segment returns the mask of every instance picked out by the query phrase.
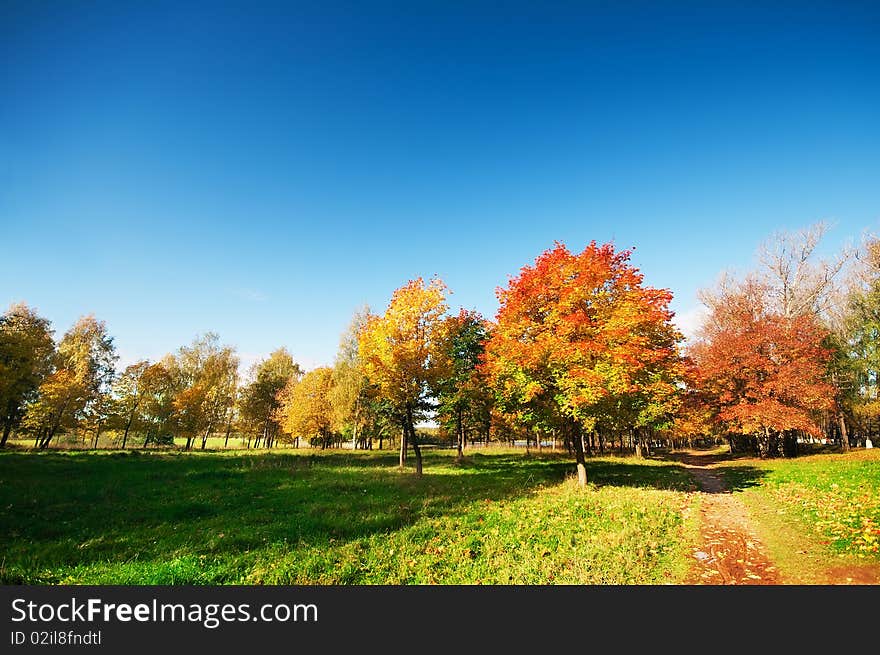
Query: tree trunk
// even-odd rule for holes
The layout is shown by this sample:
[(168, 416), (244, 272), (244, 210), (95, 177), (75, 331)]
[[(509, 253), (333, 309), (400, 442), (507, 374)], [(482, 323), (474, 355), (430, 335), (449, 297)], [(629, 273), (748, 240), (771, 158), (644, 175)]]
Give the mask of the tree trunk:
[(60, 427), (64, 414), (71, 400), (71, 396), (69, 394), (65, 399), (65, 400), (54, 422), (43, 440), (40, 444), (40, 448), (43, 449), (47, 448), (52, 438), (53, 438)]
[(121, 447), (123, 450), (126, 446), (127, 440), (130, 430), (132, 424), (134, 419), (134, 410), (130, 415), (125, 428)]
[(780, 433), (775, 431), (771, 431), (769, 437), (767, 449), (767, 453), (769, 457), (774, 457), (780, 455), (780, 447), (781, 437)]
[(268, 441), (269, 439), (269, 434), (270, 414), (267, 414), (264, 420), (263, 426), (261, 434), (257, 436), (255, 446), (256, 448), (262, 439), (264, 447), (269, 447)]
[(572, 436), (572, 441), (574, 444), (577, 469), (578, 487), (585, 487), (587, 482), (582, 434), (577, 426), (573, 425), (574, 434)]
[[(841, 447), (844, 452), (848, 452), (850, 449), (849, 439), (844, 415), (842, 411), (839, 410), (837, 415), (841, 438)], [(4, 438), (4, 444), (5, 442), (5, 436)]]
[(416, 475), (421, 476), (423, 471), (422, 456), (418, 441), (417, 435), (414, 426), (412, 407), (407, 404), (406, 411), (406, 427), (409, 433), (409, 437), (411, 441), (416, 461)]
[(401, 435), (399, 455), (399, 466), (402, 470), (406, 465), (407, 449), (407, 430), (406, 425), (402, 427)]
[(55, 426), (47, 429), (41, 442), (40, 443), (40, 449), (46, 449), (60, 426), (60, 416), (59, 419)]
[(456, 419), (457, 441), (457, 454), (456, 458), (460, 462), (463, 458), (463, 441), (464, 437), (463, 433), (462, 416), (462, 408), (458, 407)]
[(0, 448), (5, 447), (9, 436), (11, 432), (12, 426), (11, 422), (7, 422), (4, 424), (2, 438), (0, 438)]
[(635, 445), (635, 455), (638, 459), (643, 457), (642, 446), (642, 440), (640, 432), (636, 430), (632, 430), (631, 433), (633, 441)]
[(47, 427), (42, 434), (39, 446), (40, 449), (44, 449), (48, 448), (50, 442), (58, 428), (58, 425), (61, 423), (59, 418), (59, 423), (56, 423), (55, 427)]
[(421, 450), (419, 446), (417, 436), (413, 425), (410, 422), (410, 438), (411, 440), (416, 462), (415, 469), (416, 476), (422, 476), (423, 472), (423, 467)]

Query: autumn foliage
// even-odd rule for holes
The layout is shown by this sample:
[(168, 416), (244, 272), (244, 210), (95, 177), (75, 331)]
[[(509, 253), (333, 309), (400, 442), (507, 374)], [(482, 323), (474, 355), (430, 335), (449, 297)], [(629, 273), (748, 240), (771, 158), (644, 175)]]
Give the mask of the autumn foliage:
[(827, 333), (812, 314), (787, 317), (773, 309), (767, 300), (766, 289), (758, 282), (748, 281), (724, 293), (713, 305), (711, 314), (691, 352), (698, 365), (698, 383), (715, 413), (715, 419), (723, 432), (755, 436), (760, 455), (774, 454), (780, 434), (791, 444), (794, 430), (819, 435), (816, 411), (832, 409), (835, 391), (826, 377), (830, 351), (822, 345)]
[(643, 275), (629, 263), (630, 251), (615, 251), (613, 245), (591, 243), (580, 254), (573, 254), (561, 243), (539, 256), (533, 266), (527, 266), (498, 293), (500, 305), (493, 334), (487, 345), (485, 367), (498, 393), (502, 406), (541, 430), (558, 430), (573, 442), (582, 469), (582, 435), (603, 421), (621, 423), (636, 428), (669, 421), (677, 394), (680, 360), (677, 346), (680, 336), (671, 323), (670, 292), (643, 286)]
[(359, 311), (342, 340), (334, 365), (304, 372), (284, 348), (254, 365), (242, 385), (236, 351), (210, 332), (157, 362), (138, 361), (117, 373), (115, 348), (103, 322), (83, 316), (56, 344), (48, 322), (25, 305), (13, 305), (0, 319), (0, 448), (12, 434), (30, 436), (36, 446), (47, 447), (56, 435), (77, 435), (97, 446), (102, 432), (113, 432), (122, 448), (137, 434), (143, 445), (174, 445), (174, 438), (186, 438), (186, 449), (220, 435), (225, 447), (232, 433), (256, 447), (286, 443), (372, 448), (373, 439), (398, 441), (402, 467), (411, 448), (419, 473), (423, 464), (416, 425), (428, 420), (437, 424), (436, 443), (456, 442), (460, 463), (469, 438), (531, 444), (562, 443), (576, 456), (580, 482), (585, 482), (584, 454), (610, 443), (637, 452), (679, 439), (727, 437), (750, 445), (762, 456), (795, 453), (798, 440), (833, 432), (847, 445), (847, 425), (869, 431), (878, 406), (880, 270), (877, 241), (870, 242), (859, 285), (844, 298), (841, 317), (831, 316), (833, 281), (841, 266), (810, 264), (821, 231), (814, 230), (763, 250), (767, 271), (704, 294), (710, 313), (696, 341), (682, 353), (683, 338), (672, 322), (671, 291), (645, 285), (643, 273), (630, 262), (631, 252), (593, 241), (578, 253), (557, 242), (496, 291), (500, 306), (493, 322), (473, 310), (448, 311), (448, 289), (440, 279), (415, 278), (394, 291), (384, 312)]
[(330, 400), (333, 370), (329, 367), (319, 367), (307, 373), (300, 379), (292, 377), (279, 395), (282, 400), (278, 414), (284, 434), (310, 436), (323, 449), (329, 445), (331, 430), (331, 405)]
[(409, 282), (395, 291), (384, 314), (369, 316), (358, 337), (359, 352), (363, 373), (375, 388), (377, 394), (389, 403), (396, 421), (402, 429), (401, 450), (401, 466), (404, 462), (408, 443), (412, 445), (416, 459), (416, 471), (421, 474), (422, 460), (414, 425), (424, 408), (428, 397), (447, 374), (449, 367), (447, 353), (444, 315), (447, 309), (445, 284), (435, 277), (426, 284), (421, 277)]

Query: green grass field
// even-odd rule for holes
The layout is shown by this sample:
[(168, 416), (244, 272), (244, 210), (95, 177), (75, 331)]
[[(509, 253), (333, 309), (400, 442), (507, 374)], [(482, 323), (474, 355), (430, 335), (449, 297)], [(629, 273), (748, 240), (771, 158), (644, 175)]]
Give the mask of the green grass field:
[(730, 462), (722, 469), (729, 485), (736, 489), (748, 508), (775, 561), (792, 582), (805, 583), (824, 582), (819, 572), (831, 563), (841, 567), (880, 563), (880, 449), (854, 451), (846, 454), (819, 454), (787, 460), (737, 460)]
[(458, 466), (451, 451), (428, 451), (425, 475), (421, 479), (397, 469), (395, 452), (325, 452), (303, 449), (280, 452), (128, 453), (112, 452), (0, 453), (0, 580), (4, 583), (59, 584), (414, 584), (675, 583), (684, 576), (695, 528), (685, 491), (694, 487), (688, 472), (674, 463), (608, 457), (589, 460), (589, 487), (581, 491), (572, 480), (573, 464), (567, 456), (498, 450), (474, 453)]

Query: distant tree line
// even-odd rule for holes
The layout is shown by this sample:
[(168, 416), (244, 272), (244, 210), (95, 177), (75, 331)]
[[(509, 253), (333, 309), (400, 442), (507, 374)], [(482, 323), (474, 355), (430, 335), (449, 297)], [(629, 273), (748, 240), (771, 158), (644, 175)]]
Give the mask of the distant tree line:
[(827, 227), (819, 223), (799, 232), (775, 234), (761, 249), (758, 268), (740, 277), (725, 276), (701, 297), (709, 312), (697, 336), (687, 345), (673, 322), (670, 291), (645, 286), (642, 273), (629, 263), (631, 252), (593, 242), (577, 254), (557, 242), (498, 291), (500, 307), (494, 322), (468, 309), (449, 313), (446, 287), (438, 278), (412, 280), (395, 291), (383, 314), (360, 309), (343, 335), (334, 364), (304, 371), (284, 347), (253, 365), (241, 379), (236, 351), (211, 332), (155, 362), (141, 360), (117, 371), (118, 357), (104, 322), (85, 315), (56, 341), (49, 321), (25, 304), (13, 304), (0, 318), (0, 425), (4, 447), (12, 434), (43, 450), (63, 436), (97, 448), (102, 434), (119, 448), (161, 446), (205, 449), (212, 437), (229, 446), (230, 436), (250, 448), (271, 448), (281, 443), (325, 449), (345, 445), (357, 449), (398, 447), (401, 467), (411, 451), (421, 474), (423, 438), (415, 426), (428, 419), (437, 422), (437, 437), (456, 449), (460, 459), (470, 442), (526, 443), (540, 449), (548, 441), (568, 449), (577, 462), (580, 483), (586, 482), (585, 456), (614, 448), (641, 454), (661, 444), (672, 449), (695, 439), (726, 440), (734, 450), (749, 450), (761, 456), (796, 455), (799, 443), (820, 438), (847, 447), (878, 432), (880, 412), (880, 240), (872, 237), (830, 259), (816, 255)]

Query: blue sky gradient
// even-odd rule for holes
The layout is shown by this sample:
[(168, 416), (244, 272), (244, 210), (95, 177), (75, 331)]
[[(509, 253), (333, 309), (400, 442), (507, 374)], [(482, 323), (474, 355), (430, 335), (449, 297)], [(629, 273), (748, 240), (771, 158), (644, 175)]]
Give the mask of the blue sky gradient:
[(359, 304), (383, 309), (393, 289), (412, 277), (440, 275), (452, 290), (451, 303), (495, 315), (495, 289), (557, 240), (578, 251), (593, 239), (636, 248), (633, 258), (649, 284), (673, 290), (675, 310), (685, 317), (698, 308), (697, 289), (712, 284), (723, 269), (750, 267), (757, 244), (776, 229), (799, 228), (822, 218), (834, 224), (825, 247), (833, 249), (880, 225), (880, 4), (836, 2), (758, 3), (517, 2), (358, 3), (0, 2), (0, 303), (25, 300), (52, 320), (59, 335), (83, 312), (105, 319), (125, 361), (161, 355), (212, 329), (250, 361), (284, 344), (307, 367), (332, 361), (340, 333)]

